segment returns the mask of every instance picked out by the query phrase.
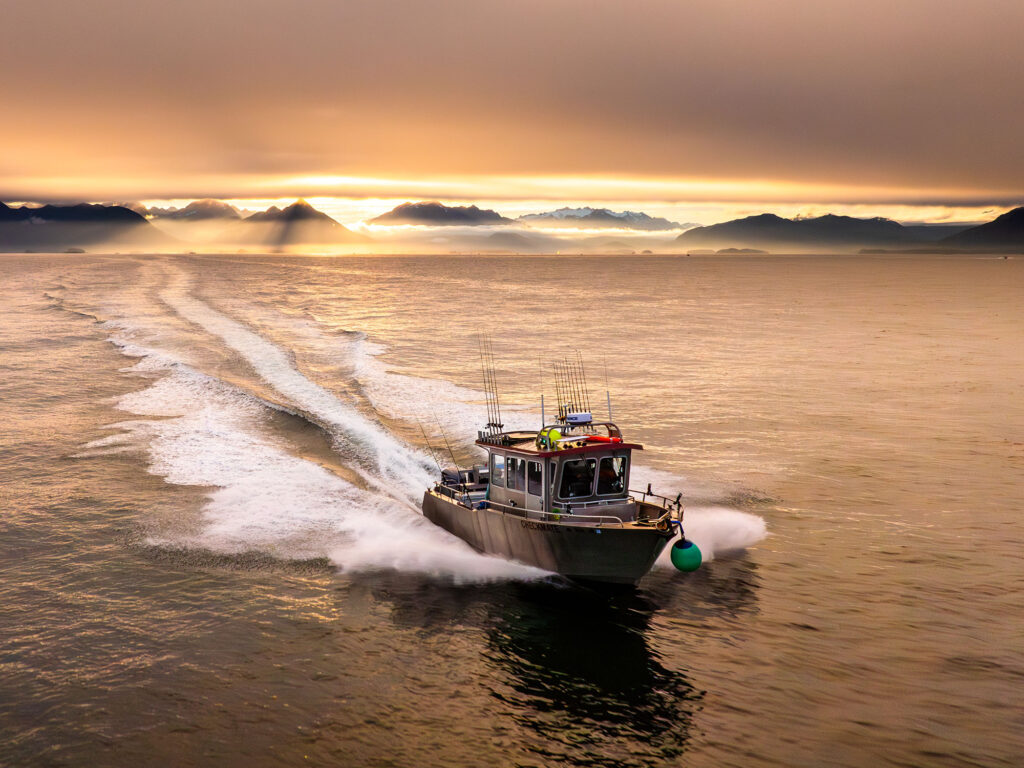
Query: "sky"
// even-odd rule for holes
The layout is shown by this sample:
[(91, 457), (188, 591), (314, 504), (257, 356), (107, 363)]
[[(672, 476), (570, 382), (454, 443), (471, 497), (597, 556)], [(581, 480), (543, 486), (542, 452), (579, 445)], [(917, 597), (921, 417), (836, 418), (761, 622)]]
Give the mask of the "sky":
[(762, 210), (791, 215), (830, 211), (913, 220), (982, 220), (1024, 201), (1024, 93), (1019, 78), (1024, 69), (1024, 4), (1018, 0), (889, 0), (634, 0), (630, 2), (566, 0), (370, 0), (203, 0), (143, 3), (121, 0), (6, 0), (0, 4), (0, 109), (0, 199), (21, 201), (180, 200), (213, 197), (242, 201), (316, 198), (347, 223), (406, 200), (485, 202), (512, 215), (571, 204), (639, 209), (683, 222), (708, 223)]

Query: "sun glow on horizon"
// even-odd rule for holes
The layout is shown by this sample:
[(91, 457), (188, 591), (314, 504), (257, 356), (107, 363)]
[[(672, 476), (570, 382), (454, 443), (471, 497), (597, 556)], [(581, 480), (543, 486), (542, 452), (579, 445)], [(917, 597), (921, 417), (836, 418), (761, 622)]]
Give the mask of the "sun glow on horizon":
[[(545, 226), (539, 223), (507, 225), (528, 227), (531, 231), (543, 234), (611, 235), (615, 233), (653, 236), (675, 234), (696, 225), (707, 225), (768, 212), (787, 218), (820, 216), (829, 213), (860, 218), (884, 217), (903, 223), (971, 223), (987, 220), (1010, 209), (1013, 205), (931, 205), (855, 203), (851, 204), (826, 204), (811, 202), (777, 202), (769, 200), (732, 201), (723, 200), (665, 203), (632, 198), (597, 200), (591, 198), (557, 199), (446, 198), (442, 195), (349, 198), (344, 196), (310, 194), (303, 197), (315, 208), (329, 215), (348, 228), (362, 232), (422, 232), (433, 229), (452, 231), (450, 227), (435, 227), (401, 224), (370, 224), (370, 220), (404, 203), (439, 199), (444, 205), (471, 206), (493, 210), (513, 220), (522, 215), (540, 213), (563, 207), (589, 207), (639, 211), (681, 224), (678, 229), (648, 232), (613, 228)], [(243, 211), (254, 212), (275, 206), (281, 208), (294, 203), (298, 195), (269, 197), (236, 197), (218, 198)], [(152, 198), (140, 201), (146, 207), (184, 207), (197, 198)]]
[(865, 218), (879, 216), (905, 222), (970, 222), (988, 219), (1021, 203), (1024, 194), (1006, 190), (915, 188), (802, 182), (776, 179), (696, 178), (594, 175), (494, 175), (424, 176), (320, 174), (230, 175), (190, 176), (181, 180), (141, 177), (7, 177), (0, 188), (0, 199), (51, 202), (141, 202), (148, 207), (182, 207), (193, 200), (211, 196), (250, 211), (288, 205), (301, 196), (348, 227), (363, 227), (369, 220), (405, 202), (436, 200), (448, 205), (473, 205), (494, 210), (510, 218), (565, 207), (589, 207), (641, 211), (686, 225), (704, 225), (769, 211), (787, 217), (835, 213)]

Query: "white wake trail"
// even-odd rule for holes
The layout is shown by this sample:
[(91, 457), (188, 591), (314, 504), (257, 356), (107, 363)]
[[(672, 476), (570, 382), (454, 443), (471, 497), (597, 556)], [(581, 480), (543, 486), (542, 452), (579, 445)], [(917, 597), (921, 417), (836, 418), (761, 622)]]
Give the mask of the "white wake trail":
[(414, 509), (383, 494), (359, 488), (313, 462), (293, 455), (261, 429), (268, 405), (235, 387), (202, 373), (162, 351), (129, 342), (121, 331), (110, 339), (128, 356), (138, 361), (131, 371), (148, 376), (156, 372), (164, 374), (148, 387), (119, 397), (117, 407), (140, 418), (110, 425), (121, 432), (85, 445), (81, 456), (94, 456), (131, 449), (147, 453), (151, 472), (173, 484), (211, 488), (196, 525), (181, 525), (182, 520), (158, 522), (148, 541), (154, 544), (236, 554), (256, 551), (287, 559), (325, 557), (343, 571), (393, 569), (446, 577), (458, 582), (541, 578), (549, 574), (520, 564), (480, 555), (464, 543), (431, 524)]
[(175, 269), (169, 286), (159, 295), (178, 315), (217, 337), (244, 359), (261, 378), (295, 406), (308, 414), (371, 466), (372, 472), (363, 474), (368, 481), (414, 504), (431, 481), (429, 458), (395, 438), (385, 429), (364, 416), (355, 408), (341, 401), (336, 395), (302, 374), (285, 351), (239, 322), (223, 314), (191, 295), (189, 277), (179, 269)]

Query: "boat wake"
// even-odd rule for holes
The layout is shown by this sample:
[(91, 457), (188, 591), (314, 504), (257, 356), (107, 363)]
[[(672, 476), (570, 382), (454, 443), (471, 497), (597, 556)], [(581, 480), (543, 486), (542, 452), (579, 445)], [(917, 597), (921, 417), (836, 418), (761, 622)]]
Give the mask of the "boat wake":
[[(392, 569), (422, 573), (459, 582), (545, 578), (546, 572), (478, 553), (422, 518), (415, 501), (429, 482), (428, 458), (295, 369), (285, 351), (188, 294), (180, 282), (163, 291), (162, 298), (185, 318), (232, 347), (282, 397), (285, 407), (261, 398), (240, 387), (197, 369), (192, 359), (151, 345), (154, 336), (124, 317), (104, 322), (112, 343), (135, 363), (124, 370), (147, 380), (148, 386), (117, 398), (116, 407), (137, 417), (109, 425), (116, 433), (84, 445), (80, 457), (139, 451), (147, 457), (149, 471), (171, 484), (209, 489), (197, 519), (161, 519), (149, 521), (147, 543), (160, 547), (199, 549), (231, 555), (259, 552), (287, 560), (325, 557), (341, 571)], [(355, 476), (349, 480), (315, 461), (295, 454), (294, 447), (269, 425), (275, 411), (297, 412), (327, 430)]]
[[(101, 306), (111, 341), (134, 364), (124, 370), (145, 379), (148, 386), (117, 398), (116, 407), (136, 417), (111, 425), (116, 433), (85, 445), (81, 457), (135, 451), (147, 456), (149, 471), (171, 484), (204, 488), (206, 496), (197, 516), (154, 520), (147, 541), (161, 547), (199, 549), (230, 555), (258, 552), (285, 559), (325, 558), (342, 571), (393, 569), (428, 574), (461, 582), (548, 577), (545, 571), (481, 554), (423, 518), (417, 504), (436, 473), (428, 453), (406, 442), (371, 413), (413, 423), (423, 415), (424, 403), (444, 403), (440, 417), (448, 424), (480, 424), (482, 394), (447, 382), (422, 379), (393, 372), (377, 359), (382, 350), (357, 333), (333, 338), (333, 346), (313, 338), (322, 348), (342, 349), (355, 386), (369, 404), (371, 412), (311, 379), (297, 366), (293, 352), (254, 330), (262, 325), (242, 322), (197, 297), (185, 270), (161, 264), (158, 282), (147, 306)], [(716, 554), (749, 546), (765, 536), (763, 519), (727, 508), (695, 508), (687, 510), (687, 533), (710, 559)], [(300, 416), (326, 432), (348, 473), (336, 471), (303, 454), (273, 426), (274, 413), (283, 410)], [(238, 381), (202, 369), (201, 356), (183, 350), (211, 344), (230, 350), (274, 397), (265, 399)], [(178, 325), (203, 337), (163, 343), (168, 327)], [(450, 434), (466, 448), (473, 435), (453, 429)], [(169, 308), (174, 317), (161, 319), (160, 333), (153, 330), (153, 318)], [(679, 480), (659, 473), (658, 485)]]
[(296, 368), (287, 352), (239, 322), (217, 311), (191, 294), (187, 275), (178, 269), (172, 276), (170, 286), (159, 296), (183, 318), (201, 327), (243, 358), (264, 381), (313, 421), (327, 429), (347, 455), (357, 458), (359, 471), (369, 483), (392, 496), (415, 502), (431, 479), (429, 458), (399, 441), (384, 428), (368, 419), (329, 390), (312, 381)]

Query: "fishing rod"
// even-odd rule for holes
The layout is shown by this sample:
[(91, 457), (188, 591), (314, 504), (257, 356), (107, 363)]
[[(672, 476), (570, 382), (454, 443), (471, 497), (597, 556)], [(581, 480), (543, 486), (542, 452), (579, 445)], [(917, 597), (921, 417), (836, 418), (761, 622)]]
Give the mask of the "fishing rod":
[(459, 482), (464, 493), (466, 492), (466, 485), (463, 479), (462, 472), (457, 461), (441, 424), (435, 413), (434, 416), (440, 431), (446, 447), (448, 450), (451, 458), (458, 474)]
[(420, 419), (418, 417), (417, 420), (418, 425), (419, 425), (432, 459), (439, 470), (439, 475), (443, 478), (443, 470), (436, 457), (428, 436), (427, 435), (424, 427)]
[(606, 394), (608, 413), (608, 418), (610, 422), (613, 421), (609, 382), (607, 360), (607, 356), (604, 356), (604, 365), (606, 389)]

